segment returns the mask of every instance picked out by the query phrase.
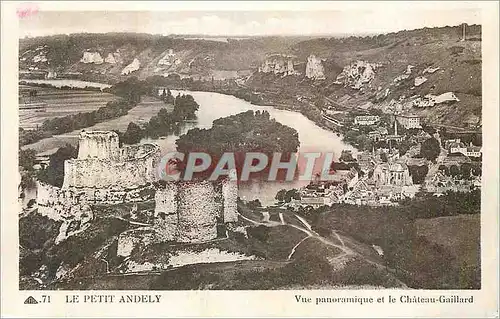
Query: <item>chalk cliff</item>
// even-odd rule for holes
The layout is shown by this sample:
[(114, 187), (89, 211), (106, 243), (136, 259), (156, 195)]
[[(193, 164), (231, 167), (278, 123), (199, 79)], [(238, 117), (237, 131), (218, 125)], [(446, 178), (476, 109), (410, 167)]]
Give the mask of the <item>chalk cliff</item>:
[(320, 80), (325, 79), (324, 68), (321, 59), (317, 57), (313, 54), (312, 54), (308, 57), (306, 67), (306, 74), (305, 74), (307, 78), (315, 80)]
[(119, 53), (108, 53), (108, 54), (104, 61), (107, 63), (114, 64), (120, 63), (122, 62), (121, 57)]
[(122, 75), (127, 75), (139, 70), (141, 64), (140, 63), (140, 62), (136, 57), (131, 63), (124, 68), (121, 72)]
[(81, 62), (86, 64), (91, 63), (98, 64), (102, 64), (104, 61), (99, 52), (84, 52), (82, 57), (80, 61)]
[(289, 55), (279, 54), (275, 54), (266, 58), (265, 60), (259, 68), (259, 72), (266, 73), (271, 73), (284, 76), (291, 75), (298, 75), (299, 73), (294, 70), (294, 66), (293, 61), (294, 57)]
[(364, 85), (368, 84), (373, 80), (375, 76), (375, 72), (377, 68), (381, 67), (381, 64), (377, 63), (370, 63), (362, 60), (358, 60), (344, 67), (341, 73), (337, 76), (336, 81), (337, 84), (342, 84), (346, 87), (350, 87), (357, 90), (361, 89)]

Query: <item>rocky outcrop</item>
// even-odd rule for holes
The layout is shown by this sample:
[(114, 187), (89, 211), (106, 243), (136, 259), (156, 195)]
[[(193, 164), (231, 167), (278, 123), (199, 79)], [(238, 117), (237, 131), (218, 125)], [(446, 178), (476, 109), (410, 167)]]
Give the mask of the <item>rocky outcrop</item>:
[(426, 74), (427, 73), (431, 74), (439, 70), (441, 68), (439, 67), (435, 67), (435, 68), (430, 66), (428, 67), (422, 71), (422, 74)]
[(321, 80), (325, 79), (324, 68), (322, 64), (322, 60), (314, 55), (315, 54), (311, 54), (308, 58), (306, 66), (306, 74), (305, 74), (307, 78), (315, 80)]
[(121, 63), (121, 57), (119, 53), (108, 53), (107, 57), (105, 58), (104, 62), (108, 63), (113, 64)]
[(398, 83), (409, 78), (412, 72), (412, 69), (415, 67), (411, 65), (408, 65), (406, 71), (401, 75), (397, 76), (394, 80), (395, 83)]
[(272, 73), (276, 75), (280, 75), (284, 76), (291, 75), (298, 75), (299, 73), (294, 70), (294, 66), (293, 61), (294, 57), (292, 56), (281, 54), (276, 54), (266, 58), (266, 59), (259, 68), (259, 72), (264, 73)]
[(422, 76), (419, 76), (415, 78), (414, 82), (414, 86), (417, 87), (421, 85), (427, 81), (427, 78), (426, 78)]
[(134, 60), (121, 71), (121, 75), (128, 75), (138, 70), (139, 70), (140, 66), (141, 66), (140, 62), (136, 57)]
[(159, 60), (157, 64), (160, 66), (170, 66), (175, 63), (176, 58), (176, 54), (175, 54), (173, 49), (168, 49), (164, 54), (162, 58)]
[(364, 61), (358, 60), (343, 68), (342, 72), (337, 76), (335, 84), (342, 84), (346, 87), (350, 87), (357, 90), (361, 89), (365, 84), (369, 84), (375, 77), (375, 72), (377, 68), (381, 67), (381, 64), (375, 63), (371, 63)]
[(187, 265), (195, 264), (218, 263), (242, 260), (256, 260), (261, 258), (251, 255), (247, 255), (243, 253), (228, 251), (215, 247), (208, 247), (210, 248), (201, 249), (185, 248), (163, 253), (162, 256), (155, 256), (150, 260), (146, 260), (142, 257), (136, 257), (135, 253), (130, 254), (130, 258), (125, 261), (123, 270), (127, 272), (141, 272), (158, 270), (162, 270), (180, 267)]
[(102, 64), (104, 61), (99, 52), (85, 52), (84, 51), (83, 56), (80, 61), (82, 63), (88, 64), (91, 63), (98, 64)]
[(418, 97), (412, 101), (413, 106), (415, 107), (422, 108), (431, 107), (437, 104), (446, 103), (451, 103), (460, 101), (453, 92), (447, 92), (437, 96), (429, 94), (423, 97)]
[(257, 258), (254, 256), (248, 256), (241, 253), (224, 251), (217, 248), (209, 248), (202, 251), (197, 252), (193, 251), (180, 251), (175, 254), (171, 255), (169, 262), (171, 266), (176, 267), (180, 267), (186, 265), (192, 264), (207, 263), (214, 263), (227, 262), (239, 260), (253, 260)]

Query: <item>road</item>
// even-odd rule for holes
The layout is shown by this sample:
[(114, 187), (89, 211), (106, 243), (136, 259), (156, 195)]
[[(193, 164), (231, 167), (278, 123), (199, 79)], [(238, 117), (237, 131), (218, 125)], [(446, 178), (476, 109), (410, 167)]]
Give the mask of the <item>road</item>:
[(437, 132), (433, 135), (439, 143), (440, 147), (440, 153), (436, 159), (436, 163), (433, 163), (429, 164), (429, 169), (425, 179), (427, 181), (438, 172), (439, 168), (439, 167), (446, 157), (448, 152), (442, 146), (442, 142), (440, 136), (438, 132)]

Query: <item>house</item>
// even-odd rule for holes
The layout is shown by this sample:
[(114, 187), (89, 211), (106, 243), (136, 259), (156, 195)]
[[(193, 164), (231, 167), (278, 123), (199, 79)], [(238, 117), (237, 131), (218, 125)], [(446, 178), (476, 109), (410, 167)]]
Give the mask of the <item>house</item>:
[(366, 171), (373, 167), (374, 163), (374, 157), (372, 153), (367, 151), (365, 151), (357, 154), (357, 161), (359, 165), (361, 170)]
[(358, 181), (350, 191), (345, 194), (343, 201), (345, 203), (356, 205), (373, 205), (377, 203), (377, 200), (374, 193), (373, 188), (364, 181)]
[(439, 171), (430, 178), (430, 179), (425, 182), (423, 189), (428, 192), (441, 194), (449, 191), (456, 192), (470, 192), (475, 186), (475, 182), (468, 181), (464, 180), (454, 179), (453, 177), (446, 175)]
[(303, 206), (312, 206), (313, 208), (317, 208), (321, 206), (327, 205), (331, 205), (327, 197), (322, 196), (320, 197), (301, 197), (300, 201), (300, 205)]
[(481, 157), (481, 153), (482, 153), (481, 147), (476, 146), (472, 145), (472, 143), (471, 142), (469, 146), (467, 146), (462, 142), (458, 139), (458, 141), (455, 141), (448, 143), (448, 149), (450, 154), (457, 153), (459, 153), (469, 157)]
[(408, 114), (406, 115), (401, 115), (401, 114), (396, 116), (396, 119), (401, 125), (407, 129), (416, 128), (421, 128), (421, 119), (419, 116), (415, 115)]
[(328, 110), (326, 112), (322, 112), (322, 117), (325, 122), (328, 126), (333, 128), (337, 127), (341, 127), (345, 125), (345, 116), (343, 112)]
[(47, 168), (50, 162), (50, 157), (58, 151), (58, 148), (53, 148), (43, 152), (39, 153), (35, 155), (34, 165), (34, 169), (37, 170)]
[(467, 151), (467, 148), (464, 143), (460, 142), (451, 142), (453, 143), (449, 143), (448, 149), (450, 154), (456, 153), (460, 153), (466, 155)]
[(469, 157), (481, 157), (482, 151), (481, 147), (470, 145), (472, 146), (467, 147), (465, 155)]
[(356, 116), (354, 120), (354, 124), (357, 125), (365, 126), (369, 125), (373, 125), (380, 121), (380, 117), (375, 115), (363, 115), (361, 116)]
[(346, 184), (348, 188), (352, 188), (357, 182), (359, 179), (359, 175), (356, 169), (352, 168), (349, 170), (336, 170), (330, 175), (329, 180), (333, 185), (341, 185)]
[(451, 144), (455, 143), (459, 143), (461, 142), (460, 138), (456, 138), (458, 139), (450, 139), (442, 141), (443, 144), (445, 149), (449, 151), (450, 147)]

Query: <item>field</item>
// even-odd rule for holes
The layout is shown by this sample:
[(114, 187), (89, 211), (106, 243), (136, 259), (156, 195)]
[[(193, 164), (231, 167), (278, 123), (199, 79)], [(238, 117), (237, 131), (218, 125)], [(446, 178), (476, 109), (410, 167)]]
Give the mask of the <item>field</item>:
[(73, 90), (64, 90), (53, 88), (47, 88), (24, 85), (19, 86), (20, 91), (36, 90), (37, 94), (35, 98), (36, 102), (46, 102), (46, 107), (45, 112), (38, 112), (35, 110), (19, 110), (20, 127), (26, 129), (33, 129), (40, 125), (48, 118), (61, 117), (82, 112), (90, 112), (106, 105), (107, 102), (118, 99), (111, 94), (97, 91)]
[[(104, 122), (99, 123), (91, 127), (86, 128), (85, 130), (116, 130), (125, 131), (130, 122), (134, 122), (137, 124), (146, 123), (152, 117), (157, 114), (161, 108), (166, 107), (170, 111), (171, 106), (167, 105), (163, 102), (152, 97), (143, 97), (142, 101), (135, 107), (129, 111), (127, 115)], [(35, 143), (23, 146), (22, 148), (25, 149), (29, 148), (33, 149), (38, 153), (64, 146), (67, 142), (76, 146), (78, 142), (78, 136), (81, 130), (76, 130), (72, 132), (43, 139)], [(67, 91), (70, 95), (73, 91)]]

